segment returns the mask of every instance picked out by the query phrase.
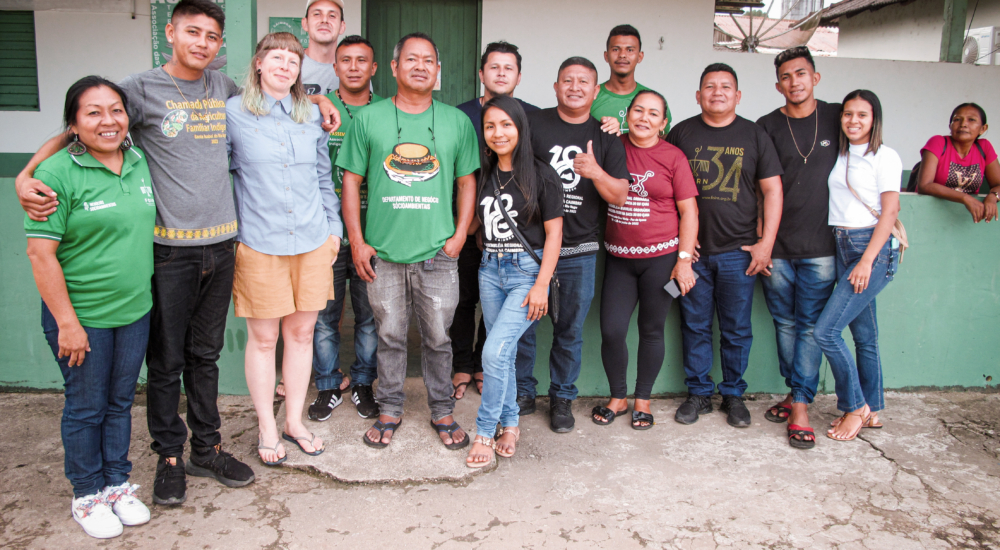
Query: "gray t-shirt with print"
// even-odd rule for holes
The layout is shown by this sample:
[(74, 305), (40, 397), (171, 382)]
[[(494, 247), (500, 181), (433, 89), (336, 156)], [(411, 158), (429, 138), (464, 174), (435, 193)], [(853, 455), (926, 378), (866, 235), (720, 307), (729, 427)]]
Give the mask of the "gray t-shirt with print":
[(314, 60), (307, 55), (304, 58), (301, 72), (303, 85), (308, 95), (326, 95), (333, 92), (339, 87), (339, 79), (337, 76), (332, 64), (325, 64)]
[(147, 71), (129, 76), (120, 83), (127, 95), (131, 137), (147, 157), (157, 209), (154, 243), (176, 246), (195, 246), (211, 244), (236, 237), (237, 221), (229, 173), (229, 164), (226, 141), (226, 100), (237, 94), (237, 87), (229, 77), (217, 71), (206, 70), (203, 79), (192, 81), (172, 78), (161, 66)]

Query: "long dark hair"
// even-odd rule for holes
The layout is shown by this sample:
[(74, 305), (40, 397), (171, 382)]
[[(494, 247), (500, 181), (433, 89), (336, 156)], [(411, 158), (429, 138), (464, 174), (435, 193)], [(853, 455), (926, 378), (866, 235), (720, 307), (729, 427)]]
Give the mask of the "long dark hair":
[[(524, 197), (526, 204), (525, 210), (526, 220), (530, 222), (539, 214), (538, 196), (540, 189), (531, 142), (531, 136), (526, 114), (518, 101), (508, 96), (500, 95), (492, 98), (483, 105), (481, 123), (490, 107), (500, 109), (508, 115), (518, 132), (518, 141), (512, 154), (512, 174), (516, 185)], [(490, 179), (494, 177), (499, 157), (487, 146), (482, 153), (479, 193), (487, 188), (491, 188)]]
[(128, 112), (128, 104), (125, 92), (116, 84), (100, 76), (91, 75), (82, 78), (71, 85), (66, 94), (64, 109), (64, 120), (65, 128), (68, 129), (71, 125), (76, 123), (76, 119), (80, 108), (80, 99), (84, 93), (93, 88), (106, 87), (115, 92), (120, 98), (126, 113)]
[[(861, 99), (869, 103), (872, 108), (872, 125), (870, 130), (868, 147), (865, 154), (869, 153), (876, 154), (883, 142), (882, 139), (883, 117), (881, 105), (879, 99), (875, 93), (869, 90), (860, 89), (851, 92), (843, 99), (841, 115), (848, 101), (856, 99)], [(840, 154), (843, 155), (847, 153), (850, 145), (851, 144), (841, 128), (839, 141), (840, 143)]]

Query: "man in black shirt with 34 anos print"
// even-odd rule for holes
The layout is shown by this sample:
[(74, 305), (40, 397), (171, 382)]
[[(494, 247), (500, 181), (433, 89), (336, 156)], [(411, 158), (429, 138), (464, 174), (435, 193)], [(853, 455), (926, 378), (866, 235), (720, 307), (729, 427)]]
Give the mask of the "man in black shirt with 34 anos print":
[[(553, 431), (564, 433), (571, 431), (575, 424), (570, 405), (577, 395), (575, 383), (580, 374), (582, 350), (582, 330), (595, 290), (596, 254), (600, 247), (598, 239), (601, 201), (621, 206), (626, 202), (630, 180), (624, 147), (618, 137), (601, 131), (600, 123), (590, 115), (590, 108), (598, 92), (597, 71), (592, 62), (582, 57), (571, 57), (561, 64), (555, 86), (557, 107), (538, 111), (529, 115), (533, 149), (536, 157), (551, 165), (561, 179), (564, 195), (563, 243), (556, 272), (559, 279), (560, 308), (559, 321), (553, 325), (553, 341), (549, 358), (550, 380), (550, 426)], [(522, 415), (534, 413), (537, 381), (533, 376), (535, 360), (535, 330), (533, 325), (520, 339), (516, 364), (518, 403)]]
[[(748, 385), (743, 379), (752, 342), (751, 312), (756, 274), (767, 274), (782, 209), (781, 166), (770, 137), (756, 124), (735, 114), (741, 96), (735, 71), (726, 64), (712, 64), (703, 72), (696, 97), (703, 113), (677, 124), (667, 137), (668, 142), (680, 148), (688, 158), (698, 189), (700, 259), (692, 266), (698, 279), (694, 287), (680, 300), (684, 366), (689, 397), (676, 412), (675, 419), (684, 424), (696, 423), (699, 415), (713, 410), (710, 398), (716, 387), (709, 374), (713, 364), (713, 314), (718, 314), (721, 337), (721, 357), (723, 380), (717, 387), (723, 398), (722, 411), (728, 413), (728, 423), (735, 427), (749, 427), (751, 418), (741, 398)], [(759, 238), (759, 211), (763, 211), (762, 229)]]

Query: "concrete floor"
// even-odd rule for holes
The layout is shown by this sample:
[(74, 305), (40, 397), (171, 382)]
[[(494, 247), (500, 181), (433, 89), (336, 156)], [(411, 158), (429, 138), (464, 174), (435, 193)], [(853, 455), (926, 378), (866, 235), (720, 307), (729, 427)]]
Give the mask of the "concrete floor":
[[(474, 472), (464, 467), (465, 451), (445, 451), (429, 426), (420, 379), (408, 380), (408, 413), (394, 445), (382, 451), (367, 448), (359, 441), (369, 422), (360, 419), (347, 399), (327, 423), (311, 424), (329, 443), (325, 454), (314, 459), (289, 448), (286, 467), (265, 468), (257, 461), (255, 417), (249, 397), (222, 397), (225, 447), (254, 466), (258, 481), (243, 489), (228, 489), (209, 479), (189, 478), (187, 503), (178, 507), (152, 507), (152, 521), (106, 543), (88, 538), (69, 516), (71, 489), (63, 474), (59, 421), (63, 397), (57, 394), (5, 394), (0, 401), (0, 489), (0, 548), (405, 548), (409, 549), (492, 548), (857, 548), (902, 550), (909, 548), (1000, 548), (1000, 395), (977, 393), (888, 394), (883, 430), (866, 430), (860, 440), (844, 443), (821, 437), (814, 451), (795, 451), (784, 442), (784, 426), (764, 421), (763, 413), (773, 396), (760, 396), (748, 403), (755, 425), (742, 431), (727, 426), (721, 412), (708, 415), (691, 427), (671, 420), (679, 399), (654, 400), (652, 409), (659, 423), (650, 431), (632, 431), (624, 417), (608, 427), (594, 426), (585, 415), (598, 400), (582, 399), (576, 403), (577, 429), (571, 434), (556, 435), (547, 429), (547, 401), (540, 400), (539, 413), (522, 419), (523, 436), (516, 458), (502, 459), (490, 471)], [(142, 395), (134, 408), (132, 458), (141, 499), (149, 503), (155, 458), (150, 450)], [(478, 397), (473, 390), (456, 407), (458, 422), (473, 430)], [(836, 417), (833, 398), (822, 395), (813, 410), (816, 427)]]

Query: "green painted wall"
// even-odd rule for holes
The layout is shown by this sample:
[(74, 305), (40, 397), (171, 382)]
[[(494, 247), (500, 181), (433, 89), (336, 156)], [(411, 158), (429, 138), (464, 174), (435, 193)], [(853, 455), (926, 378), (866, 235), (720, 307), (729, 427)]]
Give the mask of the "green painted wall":
[[(966, 386), (984, 387), (987, 376), (997, 378), (1000, 370), (991, 350), (995, 343), (992, 328), (1000, 316), (1000, 250), (990, 244), (1000, 230), (1000, 223), (974, 225), (962, 205), (907, 194), (902, 197), (901, 219), (906, 223), (912, 248), (908, 250), (896, 278), (878, 298), (885, 388)], [(0, 204), (0, 354), (0, 385), (30, 388), (59, 388), (62, 379), (41, 332), (39, 299), (25, 253), (21, 210), (10, 194)], [(785, 387), (777, 371), (773, 325), (758, 287), (753, 316), (755, 338), (747, 378), (752, 392), (783, 392)], [(578, 384), (582, 395), (607, 395), (608, 388), (600, 357), (599, 305), (601, 279), (598, 275), (598, 294), (586, 323), (582, 374)], [(245, 322), (230, 315), (221, 362), (221, 390), (225, 393), (246, 393), (242, 360), (246, 337)], [(658, 393), (684, 393), (678, 313), (675, 305), (667, 322), (667, 358), (654, 390)], [(539, 358), (537, 370), (540, 394), (547, 392), (547, 359), (552, 325), (545, 319), (539, 329)], [(833, 391), (833, 382), (825, 363), (821, 375), (821, 391)], [(629, 337), (630, 349), (635, 351), (637, 339), (634, 322)], [(12, 179), (0, 179), (0, 188), (11, 189)], [(603, 272), (603, 260), (599, 260), (598, 273)]]

